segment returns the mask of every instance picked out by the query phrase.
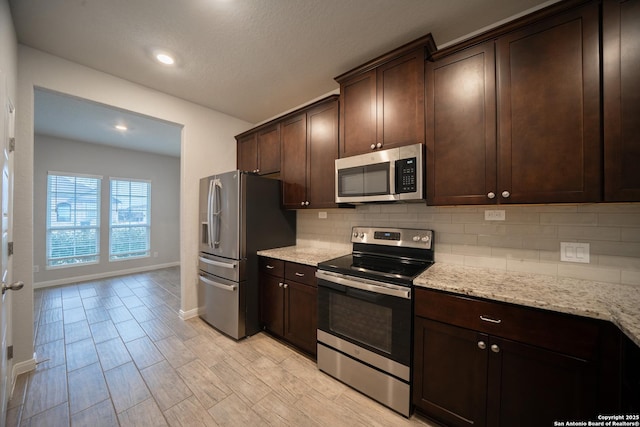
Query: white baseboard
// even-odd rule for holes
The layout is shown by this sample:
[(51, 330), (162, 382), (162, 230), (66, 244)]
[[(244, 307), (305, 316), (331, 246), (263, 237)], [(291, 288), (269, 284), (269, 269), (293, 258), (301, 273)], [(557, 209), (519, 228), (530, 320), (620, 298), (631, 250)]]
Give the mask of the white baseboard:
[(49, 281), (37, 282), (32, 285), (34, 289), (63, 285), (106, 278), (143, 272), (172, 267), (181, 265), (179, 261), (178, 262), (174, 262), (127, 269), (81, 276), (69, 277)]
[(180, 319), (185, 320), (196, 317), (200, 314), (200, 308), (197, 308), (186, 311), (181, 310), (180, 309), (179, 314)]
[(32, 359), (31, 359), (13, 364), (12, 371), (12, 389), (16, 381), (17, 377), (21, 374), (29, 372), (35, 370), (37, 364), (36, 355), (34, 352)]

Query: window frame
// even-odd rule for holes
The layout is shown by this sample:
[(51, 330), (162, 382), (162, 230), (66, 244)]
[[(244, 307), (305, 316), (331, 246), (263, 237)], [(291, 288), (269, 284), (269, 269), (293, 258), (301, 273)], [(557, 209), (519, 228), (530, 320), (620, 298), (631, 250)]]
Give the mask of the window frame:
[[(100, 263), (101, 205), (101, 191), (103, 176), (78, 173), (72, 172), (48, 171), (46, 183), (46, 199), (47, 207), (45, 223), (45, 270), (56, 269), (94, 265)], [(53, 232), (65, 230), (94, 230), (95, 236), (95, 250), (93, 254), (74, 255), (62, 257), (52, 257), (51, 254), (56, 249), (51, 246)], [(76, 225), (78, 218), (78, 208), (75, 202), (77, 199), (77, 178), (95, 180), (95, 210), (94, 212), (96, 225)], [(74, 181), (74, 188), (73, 195), (74, 201), (72, 206), (69, 200), (64, 200), (60, 201), (58, 194), (65, 192), (61, 191), (52, 192), (52, 187), (50, 181), (51, 177), (62, 178), (70, 179)], [(62, 222), (73, 222), (73, 225), (60, 225), (52, 224), (53, 215), (56, 215), (56, 223), (60, 220), (56, 209), (62, 205), (68, 205), (70, 210), (68, 221), (59, 221)], [(58, 264), (52, 264), (52, 262), (76, 258), (91, 258), (92, 256), (94, 259), (86, 261)], [(78, 249), (74, 241), (74, 253)], [(84, 213), (92, 211), (84, 209)], [(55, 203), (55, 207), (52, 213), (52, 208)], [(56, 182), (56, 189), (59, 187)]]
[[(108, 258), (109, 262), (114, 262), (141, 259), (151, 257), (151, 180), (147, 179), (113, 177), (109, 177), (109, 220), (108, 227), (109, 241)], [(131, 200), (132, 196), (131, 187), (131, 183), (144, 183), (147, 185), (146, 196), (146, 209), (145, 213), (146, 217), (143, 224), (138, 223), (135, 221), (131, 221), (121, 224), (114, 223), (114, 213), (118, 211), (117, 203), (114, 210), (114, 201), (117, 200), (113, 193), (113, 188), (114, 182), (125, 182), (129, 184), (129, 192), (124, 196), (117, 197), (129, 197), (128, 209), (130, 214), (134, 212), (142, 212), (139, 210), (131, 211)], [(146, 228), (146, 249), (144, 251), (134, 251), (113, 253), (114, 229), (128, 229), (137, 228)]]

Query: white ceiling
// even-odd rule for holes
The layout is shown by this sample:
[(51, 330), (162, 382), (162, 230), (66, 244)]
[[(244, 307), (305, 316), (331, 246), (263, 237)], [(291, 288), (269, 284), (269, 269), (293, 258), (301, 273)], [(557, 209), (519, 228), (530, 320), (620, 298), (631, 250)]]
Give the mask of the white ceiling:
[[(42, 89), (36, 88), (34, 95), (34, 132), (38, 134), (50, 135), (60, 138), (155, 153), (176, 157), (180, 157), (180, 146), (182, 126), (143, 115), (90, 101)], [(126, 131), (116, 130), (115, 125), (123, 125), (127, 127)]]
[[(261, 122), (339, 88), (333, 78), (365, 62), (430, 32), (439, 46), (488, 26), (555, 1), (538, 0), (52, 0), (9, 0), (19, 42), (66, 59), (193, 102), (253, 123)], [(163, 66), (153, 61), (151, 53), (156, 49), (164, 49), (176, 55), (177, 63), (173, 66)]]

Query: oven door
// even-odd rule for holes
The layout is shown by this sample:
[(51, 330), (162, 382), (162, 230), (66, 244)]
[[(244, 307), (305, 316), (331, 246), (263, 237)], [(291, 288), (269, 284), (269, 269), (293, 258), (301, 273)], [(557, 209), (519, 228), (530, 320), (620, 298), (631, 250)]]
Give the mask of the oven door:
[(318, 340), (343, 352), (344, 350), (335, 346), (364, 348), (370, 352), (408, 367), (410, 365), (411, 349), (411, 288), (342, 275), (330, 272), (318, 271), (316, 275), (318, 279)]

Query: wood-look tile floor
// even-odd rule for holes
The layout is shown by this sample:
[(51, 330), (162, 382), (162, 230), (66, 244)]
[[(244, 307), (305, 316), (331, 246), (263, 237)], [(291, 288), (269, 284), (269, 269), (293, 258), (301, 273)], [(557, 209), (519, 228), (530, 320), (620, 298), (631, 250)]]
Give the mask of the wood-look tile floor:
[(261, 333), (237, 342), (221, 334), (198, 318), (183, 321), (179, 319), (179, 268), (170, 268), (151, 272), (34, 291), (34, 320), (37, 367), (35, 371), (19, 376), (8, 411), (7, 426), (189, 426), (381, 426), (429, 426), (429, 422), (416, 415), (406, 419), (319, 371), (314, 361), (267, 335)]

